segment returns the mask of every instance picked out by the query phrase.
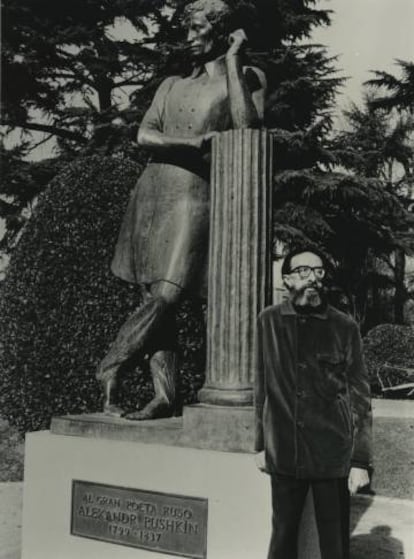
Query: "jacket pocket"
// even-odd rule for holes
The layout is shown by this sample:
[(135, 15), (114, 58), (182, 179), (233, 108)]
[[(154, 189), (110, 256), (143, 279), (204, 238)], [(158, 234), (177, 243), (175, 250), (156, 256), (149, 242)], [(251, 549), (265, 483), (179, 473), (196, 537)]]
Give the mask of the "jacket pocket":
[(342, 396), (338, 395), (337, 398), (337, 403), (342, 422), (347, 434), (351, 436), (353, 435), (353, 423), (352, 414), (349, 406), (346, 401)]
[(316, 393), (326, 400), (332, 401), (334, 399), (339, 395), (345, 395), (347, 391), (346, 372), (346, 361), (343, 355), (326, 353), (317, 353), (317, 372), (314, 385)]

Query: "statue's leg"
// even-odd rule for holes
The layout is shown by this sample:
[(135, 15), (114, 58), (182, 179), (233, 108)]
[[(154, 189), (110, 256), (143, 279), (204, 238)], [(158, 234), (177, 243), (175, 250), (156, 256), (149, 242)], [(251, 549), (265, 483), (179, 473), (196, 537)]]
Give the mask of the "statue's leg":
[(153, 354), (150, 360), (150, 366), (155, 394), (153, 399), (141, 410), (124, 415), (127, 419), (138, 420), (156, 419), (166, 417), (171, 417), (175, 412), (177, 397), (178, 372), (177, 363), (177, 352), (169, 350), (160, 350)]
[[(178, 365), (177, 353), (176, 349), (177, 343), (177, 331), (175, 319), (175, 312), (174, 305), (171, 305), (168, 312), (165, 313), (162, 325), (154, 332), (152, 348), (148, 351), (152, 356), (150, 363), (155, 395), (153, 399), (141, 410), (124, 415), (127, 419), (138, 420), (152, 419), (177, 415), (181, 415), (182, 402), (180, 400)], [(198, 308), (200, 318), (206, 320), (206, 314), (203, 313), (201, 303)], [(165, 295), (165, 291), (161, 291)]]
[(121, 416), (124, 411), (113, 402), (113, 397), (116, 386), (118, 370), (124, 362), (136, 352), (142, 349), (147, 340), (157, 327), (168, 306), (167, 302), (162, 297), (150, 297), (145, 301), (143, 305), (134, 311), (128, 318), (119, 331), (115, 340), (107, 353), (99, 365), (96, 376), (98, 380), (103, 384), (104, 392), (104, 412), (109, 415)]
[(146, 349), (152, 356), (150, 360), (150, 367), (154, 388), (154, 398), (141, 410), (124, 415), (127, 419), (142, 420), (169, 417), (177, 413), (178, 404), (178, 376), (177, 337), (175, 317), (175, 304), (180, 298), (181, 290), (168, 282), (157, 282), (152, 290), (155, 297), (162, 297), (164, 301), (168, 301), (168, 308), (164, 313), (162, 322), (155, 331)]

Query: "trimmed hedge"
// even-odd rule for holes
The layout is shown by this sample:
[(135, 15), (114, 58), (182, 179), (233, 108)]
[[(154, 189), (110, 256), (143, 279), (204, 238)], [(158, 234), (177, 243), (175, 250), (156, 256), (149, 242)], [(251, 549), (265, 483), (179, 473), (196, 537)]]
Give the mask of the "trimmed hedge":
[(410, 326), (391, 324), (381, 324), (370, 330), (364, 338), (364, 352), (372, 389), (374, 394), (381, 394), (381, 390), (377, 375), (381, 367), (386, 364), (388, 365), (406, 368), (414, 368), (414, 328)]
[[(75, 161), (66, 167), (52, 182), (40, 199), (34, 214), (28, 223), (12, 258), (5, 281), (0, 285), (0, 341), (2, 352), (0, 363), (0, 414), (23, 431), (49, 428), (52, 415), (100, 411), (102, 403), (101, 390), (95, 378), (96, 367), (126, 317), (141, 301), (139, 288), (117, 279), (111, 274), (109, 266), (128, 196), (142, 167), (128, 159), (110, 157), (92, 156)], [(203, 381), (204, 357), (203, 323), (193, 312), (193, 304), (186, 301), (179, 310), (179, 327), (182, 355), (182, 392), (184, 403), (193, 402)], [(152, 398), (152, 385), (145, 357), (124, 366), (119, 396), (121, 404), (129, 408), (144, 404)]]

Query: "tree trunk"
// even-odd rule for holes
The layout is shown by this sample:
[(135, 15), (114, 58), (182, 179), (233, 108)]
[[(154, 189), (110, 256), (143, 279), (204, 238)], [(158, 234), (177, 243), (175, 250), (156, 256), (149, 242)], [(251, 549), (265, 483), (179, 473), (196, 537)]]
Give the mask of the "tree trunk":
[(111, 95), (112, 87), (112, 81), (107, 79), (102, 79), (101, 82), (97, 88), (99, 104), (99, 112), (103, 112), (110, 109), (112, 105)]
[(396, 249), (395, 254), (395, 273), (394, 271), (395, 279), (394, 310), (394, 319), (397, 324), (404, 324), (404, 305), (406, 298), (406, 291), (404, 282), (405, 276), (405, 255), (404, 251), (400, 249)]

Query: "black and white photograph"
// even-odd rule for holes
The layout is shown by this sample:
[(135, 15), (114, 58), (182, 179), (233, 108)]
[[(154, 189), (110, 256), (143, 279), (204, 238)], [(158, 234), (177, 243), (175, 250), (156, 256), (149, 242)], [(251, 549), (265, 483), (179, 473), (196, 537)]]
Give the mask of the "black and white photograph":
[(414, 559), (414, 0), (1, 0), (0, 195), (0, 559)]

